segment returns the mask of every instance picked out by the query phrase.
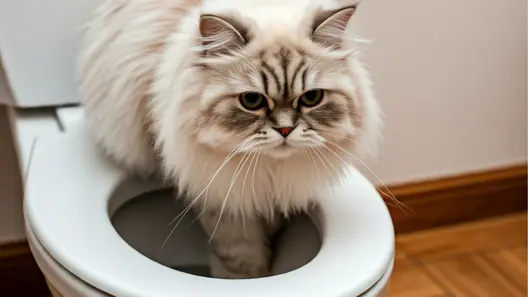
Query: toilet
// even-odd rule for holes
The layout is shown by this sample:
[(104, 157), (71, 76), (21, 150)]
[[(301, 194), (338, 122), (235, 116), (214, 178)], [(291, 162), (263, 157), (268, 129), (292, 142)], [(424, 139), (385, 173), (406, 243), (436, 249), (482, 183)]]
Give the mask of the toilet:
[[(277, 241), (271, 276), (256, 279), (236, 280), (215, 279), (207, 275), (207, 239), (192, 216), (185, 217), (164, 244), (174, 225), (169, 222), (184, 209), (179, 200), (174, 199), (170, 189), (158, 180), (146, 180), (131, 176), (108, 160), (100, 151), (91, 138), (83, 116), (83, 108), (79, 106), (73, 80), (73, 61), (77, 39), (77, 28), (85, 21), (98, 1), (88, 0), (54, 0), (44, 1), (29, 0), (25, 1), (3, 1), (0, 5), (0, 56), (11, 99), (13, 125), (24, 183), (24, 211), (26, 236), (32, 252), (48, 283), (54, 297), (94, 297), (107, 296), (130, 297), (214, 296), (245, 297), (363, 297), (386, 296), (394, 260), (394, 229), (387, 207), (373, 185), (358, 171), (351, 167), (341, 183), (307, 214), (292, 218)], [(23, 7), (22, 3), (33, 6), (30, 10)]]
[[(216, 294), (223, 296), (271, 296), (284, 297), (307, 296), (327, 297), (350, 296), (384, 296), (392, 269), (394, 245), (392, 223), (384, 203), (373, 186), (356, 170), (350, 169), (349, 176), (332, 199), (325, 199), (306, 221), (314, 221), (313, 226), (299, 219), (287, 237), (275, 261), (283, 261), (275, 265), (284, 266), (287, 272), (265, 278), (245, 280), (221, 280), (178, 271), (177, 262), (197, 266), (207, 264), (206, 252), (202, 251), (207, 241), (197, 228), (183, 230), (194, 234), (176, 234), (166, 252), (180, 258), (158, 262), (155, 253), (148, 253), (149, 243), (159, 247), (162, 238), (153, 239), (152, 233), (167, 235), (165, 225), (177, 212), (169, 213), (165, 220), (160, 220), (174, 201), (170, 197), (156, 204), (153, 190), (162, 189), (164, 185), (154, 180), (135, 180), (106, 159), (92, 141), (82, 118), (62, 121), (63, 131), (41, 133), (33, 143), (26, 171), (25, 198), (24, 205), (27, 235), (33, 254), (56, 296), (160, 296), (209, 296)], [(120, 215), (120, 209), (129, 207), (121, 222), (112, 222), (113, 218)], [(314, 251), (316, 255), (313, 259), (294, 259)], [(133, 198), (145, 193), (151, 197), (138, 201)], [(318, 239), (306, 238), (314, 229)], [(134, 210), (133, 202), (144, 203)], [(298, 268), (297, 260), (306, 264)], [(297, 268), (288, 272), (288, 266)], [(142, 239), (147, 242), (137, 244)]]

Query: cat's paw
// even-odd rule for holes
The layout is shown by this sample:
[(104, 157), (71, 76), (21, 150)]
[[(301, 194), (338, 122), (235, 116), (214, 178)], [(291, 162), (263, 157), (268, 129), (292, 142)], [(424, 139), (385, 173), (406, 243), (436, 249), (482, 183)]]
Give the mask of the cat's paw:
[(263, 257), (239, 259), (235, 260), (221, 259), (216, 256), (212, 256), (210, 264), (211, 266), (210, 272), (212, 277), (226, 279), (241, 279), (256, 278), (270, 276), (270, 272), (268, 268), (268, 262), (264, 259), (258, 259)]

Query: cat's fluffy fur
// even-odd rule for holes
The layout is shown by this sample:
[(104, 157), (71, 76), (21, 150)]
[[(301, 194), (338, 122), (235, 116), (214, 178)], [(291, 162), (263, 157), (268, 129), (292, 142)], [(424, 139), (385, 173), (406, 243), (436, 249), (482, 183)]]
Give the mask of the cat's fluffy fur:
[[(356, 161), (346, 150), (360, 157), (375, 146), (381, 121), (378, 105), (373, 97), (367, 72), (359, 62), (344, 30), (355, 9), (354, 3), (333, 0), (105, 0), (87, 26), (79, 62), (80, 88), (88, 121), (96, 138), (108, 154), (128, 169), (143, 174), (161, 173), (184, 193), (199, 214), (203, 228), (213, 239), (213, 274), (220, 277), (253, 277), (267, 274), (270, 257), (266, 239), (277, 227), (269, 223), (277, 210), (283, 213), (304, 209), (318, 199), (332, 199), (328, 197), (313, 197), (320, 187), (328, 187), (339, 178), (345, 163)], [(237, 96), (245, 91), (265, 94), (267, 107), (256, 111), (244, 109)], [(320, 104), (310, 108), (300, 107), (299, 96), (311, 89), (324, 89), (324, 98)], [(286, 139), (272, 128), (297, 126)]]

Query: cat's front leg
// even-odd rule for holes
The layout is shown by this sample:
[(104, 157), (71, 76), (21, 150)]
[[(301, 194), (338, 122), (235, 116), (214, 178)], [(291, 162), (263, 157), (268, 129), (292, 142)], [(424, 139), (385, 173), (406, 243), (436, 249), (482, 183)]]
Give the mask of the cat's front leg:
[(206, 234), (211, 238), (211, 273), (213, 277), (235, 279), (246, 278), (255, 278), (269, 275), (269, 269), (271, 253), (268, 244), (268, 238), (265, 225), (263, 221), (256, 217), (243, 219), (239, 216), (235, 217), (224, 212), (219, 222), (220, 212), (215, 210), (207, 210), (200, 217), (200, 222)]

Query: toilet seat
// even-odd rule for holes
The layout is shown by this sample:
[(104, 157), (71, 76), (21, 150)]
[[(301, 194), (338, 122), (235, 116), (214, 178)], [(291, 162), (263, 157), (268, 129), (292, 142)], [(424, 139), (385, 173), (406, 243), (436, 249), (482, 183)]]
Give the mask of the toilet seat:
[(54, 259), (73, 274), (98, 289), (114, 296), (162, 297), (183, 296), (204, 297), (208, 296), (251, 297), (319, 297), (358, 296), (374, 285), (386, 272), (392, 264), (394, 237), (392, 222), (386, 206), (373, 186), (357, 171), (351, 168), (340, 186), (332, 193), (315, 193), (333, 199), (322, 199), (320, 221), (323, 233), (323, 244), (319, 253), (310, 263), (289, 273), (267, 278), (243, 280), (224, 280), (194, 276), (168, 268), (145, 257), (128, 245), (117, 233), (111, 223), (109, 215), (117, 205), (109, 205), (109, 200), (116, 188), (127, 181), (127, 192), (116, 198), (119, 203), (145, 192), (160, 188), (160, 184), (152, 181), (130, 182), (125, 173), (102, 156), (93, 142), (83, 121), (77, 121), (64, 133), (51, 133), (36, 140), (27, 176), (25, 192), (25, 206), (26, 218), (39, 242)]

